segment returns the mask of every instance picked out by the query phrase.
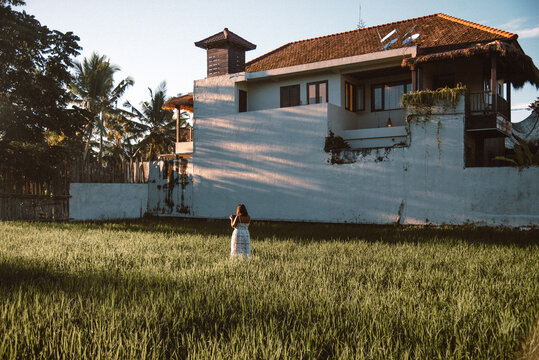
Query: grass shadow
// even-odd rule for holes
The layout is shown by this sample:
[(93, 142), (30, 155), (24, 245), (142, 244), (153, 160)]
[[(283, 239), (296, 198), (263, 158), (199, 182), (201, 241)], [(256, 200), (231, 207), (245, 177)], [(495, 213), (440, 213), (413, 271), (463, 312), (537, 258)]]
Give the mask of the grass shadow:
[[(526, 246), (539, 245), (539, 229), (523, 230), (505, 227), (491, 227), (470, 225), (416, 226), (408, 225), (404, 226), (361, 224), (347, 224), (271, 221), (258, 221), (254, 220), (250, 227), (252, 241), (295, 241), (301, 243), (333, 241), (355, 241), (359, 240), (371, 242), (398, 243), (453, 242), (461, 242), (479, 245)], [(72, 223), (39, 223), (38, 226), (50, 226), (62, 228), (82, 227), (84, 229), (108, 229), (120, 231), (168, 234), (175, 235), (187, 234), (192, 235), (215, 236), (230, 236), (232, 230), (228, 219), (163, 218), (152, 217), (148, 218), (129, 220), (80, 222)]]

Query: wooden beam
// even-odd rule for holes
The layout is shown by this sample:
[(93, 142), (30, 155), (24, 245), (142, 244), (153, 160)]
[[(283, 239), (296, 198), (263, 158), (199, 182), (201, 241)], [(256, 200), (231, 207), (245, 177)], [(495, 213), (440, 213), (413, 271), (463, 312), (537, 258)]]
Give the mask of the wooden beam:
[(179, 141), (180, 134), (179, 136), (180, 129), (180, 117), (181, 109), (177, 109), (177, 107), (174, 111), (174, 113), (176, 117), (176, 142), (180, 142)]
[(506, 84), (506, 98), (509, 108), (509, 122), (511, 122), (511, 83), (509, 80)]
[(497, 63), (495, 54), (491, 54), (491, 87), (492, 107), (494, 112), (498, 111), (497, 110), (496, 97), (497, 99), (497, 74), (496, 63)]
[(418, 90), (417, 87), (417, 73), (415, 65), (412, 65), (411, 68), (412, 86), (412, 91), (414, 91), (414, 92)]

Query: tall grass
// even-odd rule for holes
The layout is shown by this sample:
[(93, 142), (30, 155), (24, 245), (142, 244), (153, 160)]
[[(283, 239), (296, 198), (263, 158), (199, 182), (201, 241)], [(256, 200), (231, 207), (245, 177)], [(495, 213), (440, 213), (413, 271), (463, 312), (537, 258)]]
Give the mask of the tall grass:
[(215, 359), (327, 359), (504, 359), (527, 355), (532, 351), (525, 346), (539, 319), (539, 231), (461, 227), (398, 227), (255, 222), (251, 227), (253, 257), (247, 261), (229, 259), (230, 232), (225, 221), (175, 220), (142, 220), (130, 222), (82, 223), (0, 223), (0, 359), (52, 358), (65, 359), (167, 359), (172, 358)]

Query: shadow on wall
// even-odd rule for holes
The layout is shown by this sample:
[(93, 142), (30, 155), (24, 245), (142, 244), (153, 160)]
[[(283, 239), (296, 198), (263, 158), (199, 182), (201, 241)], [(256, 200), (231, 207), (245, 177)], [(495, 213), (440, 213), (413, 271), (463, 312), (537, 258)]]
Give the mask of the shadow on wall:
[[(215, 217), (227, 213), (227, 207), (239, 201), (244, 202), (264, 218), (324, 221), (345, 221), (364, 222), (386, 223), (395, 221), (402, 200), (410, 198), (406, 205), (416, 207), (427, 206), (436, 198), (439, 205), (447, 200), (454, 203), (458, 195), (432, 193), (431, 182), (443, 181), (425, 168), (433, 156), (410, 156), (408, 148), (391, 149), (388, 155), (380, 160), (374, 154), (361, 157), (356, 164), (332, 166), (327, 163), (328, 155), (323, 150), (327, 127), (327, 108), (323, 104), (284, 109), (252, 112), (241, 115), (200, 120), (194, 157), (197, 182), (195, 207), (201, 210), (197, 215)], [(423, 168), (420, 177), (414, 180), (414, 188), (409, 187), (410, 168)], [(202, 203), (209, 202), (210, 197), (218, 212), (203, 208)], [(459, 170), (456, 163), (444, 163), (446, 171)], [(434, 154), (439, 144), (432, 142), (430, 151)], [(427, 218), (416, 221), (429, 222)], [(416, 192), (425, 193), (418, 197)]]

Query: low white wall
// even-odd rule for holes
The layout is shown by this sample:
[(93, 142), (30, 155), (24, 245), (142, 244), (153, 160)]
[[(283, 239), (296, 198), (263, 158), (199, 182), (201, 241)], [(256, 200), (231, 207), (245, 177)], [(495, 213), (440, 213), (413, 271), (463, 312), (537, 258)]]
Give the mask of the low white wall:
[(148, 184), (131, 184), (109, 183), (70, 183), (70, 190), (69, 217), (74, 220), (94, 220), (113, 219), (136, 218), (142, 217), (147, 210), (148, 196)]
[(455, 224), (470, 223), (517, 226), (533, 224), (539, 225), (539, 187), (536, 180), (539, 176), (539, 168), (520, 169), (514, 168), (464, 168), (464, 100), (454, 109), (449, 109), (444, 116), (437, 107), (429, 117), (414, 117), (409, 124), (410, 146), (348, 153), (348, 157), (356, 160), (348, 164), (332, 165), (323, 149), (328, 129), (328, 104), (321, 104), (196, 119), (193, 158), (193, 199), (192, 216), (224, 218), (233, 211), (238, 203), (245, 203), (252, 217), (258, 219), (368, 223), (394, 223), (400, 213), (401, 223), (420, 224)]

